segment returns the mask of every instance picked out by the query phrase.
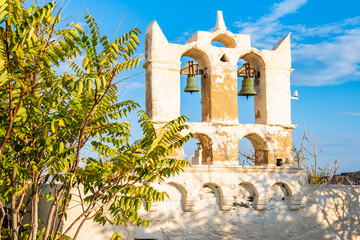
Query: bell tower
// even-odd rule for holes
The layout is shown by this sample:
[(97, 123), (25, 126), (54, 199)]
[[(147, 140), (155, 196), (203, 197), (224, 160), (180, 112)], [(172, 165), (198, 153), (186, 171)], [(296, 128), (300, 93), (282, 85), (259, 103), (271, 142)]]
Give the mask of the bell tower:
[[(258, 50), (250, 45), (250, 35), (242, 34), (235, 34), (227, 30), (221, 11), (218, 11), (216, 24), (213, 32), (199, 31), (189, 38), (185, 45), (169, 43), (156, 21), (152, 22), (147, 28), (145, 42), (146, 96), (146, 112), (155, 124), (161, 125), (180, 116), (180, 87), (181, 57), (188, 56), (196, 60), (201, 70), (201, 77), (200, 92), (202, 100), (202, 122), (189, 122), (190, 130), (196, 139), (200, 141), (202, 150), (201, 165), (238, 165), (238, 142), (244, 137), (250, 140), (255, 150), (255, 165), (272, 165), (292, 163), (292, 144), (291, 131), (295, 126), (291, 124), (290, 73), (291, 73), (290, 34), (281, 39), (271, 50)], [(249, 94), (256, 96), (250, 97), (248, 101), (254, 101), (254, 110), (255, 122), (250, 124), (239, 123), (238, 116), (238, 101), (246, 101), (246, 97), (238, 96), (237, 87), (241, 82), (238, 78), (238, 68), (237, 64), (239, 59), (243, 59), (252, 66), (254, 87), (255, 93)], [(211, 44), (213, 40), (221, 43), (226, 47), (218, 47)], [(177, 157), (181, 157), (179, 149)], [(249, 86), (252, 82), (245, 83)]]

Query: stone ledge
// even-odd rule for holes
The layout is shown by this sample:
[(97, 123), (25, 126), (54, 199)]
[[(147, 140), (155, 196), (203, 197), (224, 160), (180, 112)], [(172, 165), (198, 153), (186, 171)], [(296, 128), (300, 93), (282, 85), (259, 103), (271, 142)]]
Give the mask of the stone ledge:
[(301, 175), (303, 172), (303, 168), (299, 167), (287, 166), (280, 166), (282, 167), (274, 166), (236, 166), (232, 165), (228, 166), (210, 165), (192, 165), (194, 166), (184, 168), (184, 172), (228, 172), (249, 173), (273, 173), (290, 174), (294, 174)]

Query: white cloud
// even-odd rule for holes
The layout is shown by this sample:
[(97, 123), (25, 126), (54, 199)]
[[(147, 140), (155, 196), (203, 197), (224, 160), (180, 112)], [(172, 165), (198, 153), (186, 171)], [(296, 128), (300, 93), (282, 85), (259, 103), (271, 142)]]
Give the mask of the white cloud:
[(288, 14), (296, 12), (299, 8), (307, 3), (307, 0), (286, 0), (280, 3), (275, 3), (272, 8), (274, 8), (271, 10), (273, 10), (271, 14), (266, 17), (270, 20), (273, 19), (278, 19)]
[(187, 43), (187, 39), (195, 34), (195, 31), (191, 29), (187, 31), (182, 34), (180, 35), (182, 36), (176, 37), (174, 41), (170, 41), (173, 43), (180, 44), (185, 44)]
[[(313, 27), (311, 27), (301, 24), (290, 26), (283, 25), (280, 20), (288, 14), (295, 13), (302, 6), (306, 4), (307, 0), (286, 0), (272, 5), (271, 13), (260, 18), (252, 22), (236, 22), (235, 26), (240, 28), (240, 33), (247, 34), (251, 34), (252, 44), (261, 49), (271, 49), (274, 44), (284, 36), (292, 31), (292, 55), (293, 65), (296, 71), (292, 75), (292, 84), (299, 85), (318, 86), (322, 85), (339, 84), (344, 82), (355, 81), (360, 79), (360, 40), (360, 16), (346, 19), (341, 21)], [(306, 43), (311, 37), (311, 43)]]
[(322, 42), (311, 44), (298, 44), (293, 50), (293, 61), (302, 63), (298, 71), (295, 71), (293, 75), (295, 85), (305, 85), (316, 86), (330, 84), (338, 84), (350, 81), (359, 80), (360, 62), (360, 55), (358, 54), (360, 51), (360, 28), (355, 28), (357, 29), (346, 30), (344, 34)]
[[(271, 13), (262, 17), (254, 22), (243, 22), (239, 21), (235, 23), (235, 26), (241, 29), (239, 33), (246, 34), (250, 34), (252, 42), (261, 48), (271, 49), (274, 44), (276, 43), (276, 39), (280, 40), (284, 36), (280, 37), (282, 33), (285, 37), (284, 29), (285, 27), (280, 23), (280, 19), (286, 15), (296, 12), (300, 7), (306, 4), (307, 0), (286, 0), (279, 3), (274, 4), (271, 9)], [(274, 33), (278, 33), (275, 36)]]
[(145, 84), (136, 82), (133, 82), (129, 83), (120, 83), (118, 84), (128, 89), (135, 89), (144, 88), (145, 86)]
[(354, 116), (360, 116), (360, 112), (345, 112), (340, 114), (343, 114), (341, 115)]

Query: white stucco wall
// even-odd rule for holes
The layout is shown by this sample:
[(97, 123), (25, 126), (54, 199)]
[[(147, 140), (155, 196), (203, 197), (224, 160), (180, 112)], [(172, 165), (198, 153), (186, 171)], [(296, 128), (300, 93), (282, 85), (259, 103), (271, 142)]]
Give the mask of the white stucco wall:
[[(141, 214), (150, 221), (149, 228), (131, 226), (127, 228), (117, 228), (123, 235), (124, 239), (259, 239), (360, 239), (360, 228), (359, 215), (360, 209), (359, 200), (360, 186), (324, 185), (308, 185), (300, 170), (283, 167), (281, 169), (254, 167), (231, 169), (227, 167), (221, 167), (197, 166), (168, 181), (168, 184), (158, 185), (157, 188), (166, 191), (171, 197), (165, 201), (155, 204), (150, 213), (141, 208)], [(114, 229), (109, 225), (103, 227), (89, 221), (85, 225), (78, 239), (110, 239)], [(78, 214), (81, 209), (77, 207), (70, 210), (66, 224)], [(292, 194), (283, 187), (283, 183), (291, 188)], [(188, 189), (186, 194), (182, 188)], [(254, 183), (255, 189), (250, 185)]]

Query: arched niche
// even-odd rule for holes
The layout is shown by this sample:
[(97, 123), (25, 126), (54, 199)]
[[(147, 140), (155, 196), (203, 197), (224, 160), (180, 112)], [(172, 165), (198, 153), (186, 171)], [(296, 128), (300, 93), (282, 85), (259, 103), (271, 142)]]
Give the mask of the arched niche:
[(266, 141), (258, 134), (256, 133), (250, 133), (246, 135), (242, 138), (247, 138), (252, 144), (254, 149), (255, 165), (257, 166), (265, 164), (267, 164), (268, 160), (268, 149)]
[(277, 182), (271, 186), (270, 191), (268, 197), (268, 204), (269, 208), (277, 209), (281, 209), (287, 207), (291, 204), (292, 196), (293, 195), (291, 190), (289, 186), (285, 183), (281, 182)]
[[(266, 81), (265, 62), (262, 56), (258, 53), (253, 50), (240, 56), (239, 55), (238, 67), (238, 71), (244, 63), (249, 63), (254, 70), (254, 75), (252, 78), (254, 88), (258, 95), (251, 97), (247, 98), (243, 96), (238, 96), (238, 117), (240, 123), (265, 123), (266, 115), (266, 94), (265, 90), (266, 86)], [(242, 85), (243, 77), (238, 77), (238, 91), (240, 91)]]
[(200, 202), (203, 201), (204, 205), (208, 205), (203, 207), (212, 207), (216, 204), (217, 205), (219, 210), (221, 209), (221, 205), (223, 196), (223, 193), (220, 186), (216, 184), (212, 183), (205, 183), (199, 192), (199, 200)]
[(167, 183), (168, 185), (173, 187), (177, 189), (181, 196), (180, 197), (180, 201), (182, 209), (185, 211), (186, 207), (186, 204), (185, 206), (187, 199), (187, 192), (183, 185), (180, 184), (175, 182), (171, 182)]
[(228, 35), (224, 33), (222, 33), (212, 38), (212, 41), (218, 42), (222, 43), (225, 47), (230, 48), (234, 48), (236, 47), (236, 43), (234, 39)]
[(236, 186), (235, 202), (234, 206), (239, 209), (244, 208), (255, 208), (258, 198), (258, 192), (256, 188), (253, 184), (247, 182), (243, 182)]

